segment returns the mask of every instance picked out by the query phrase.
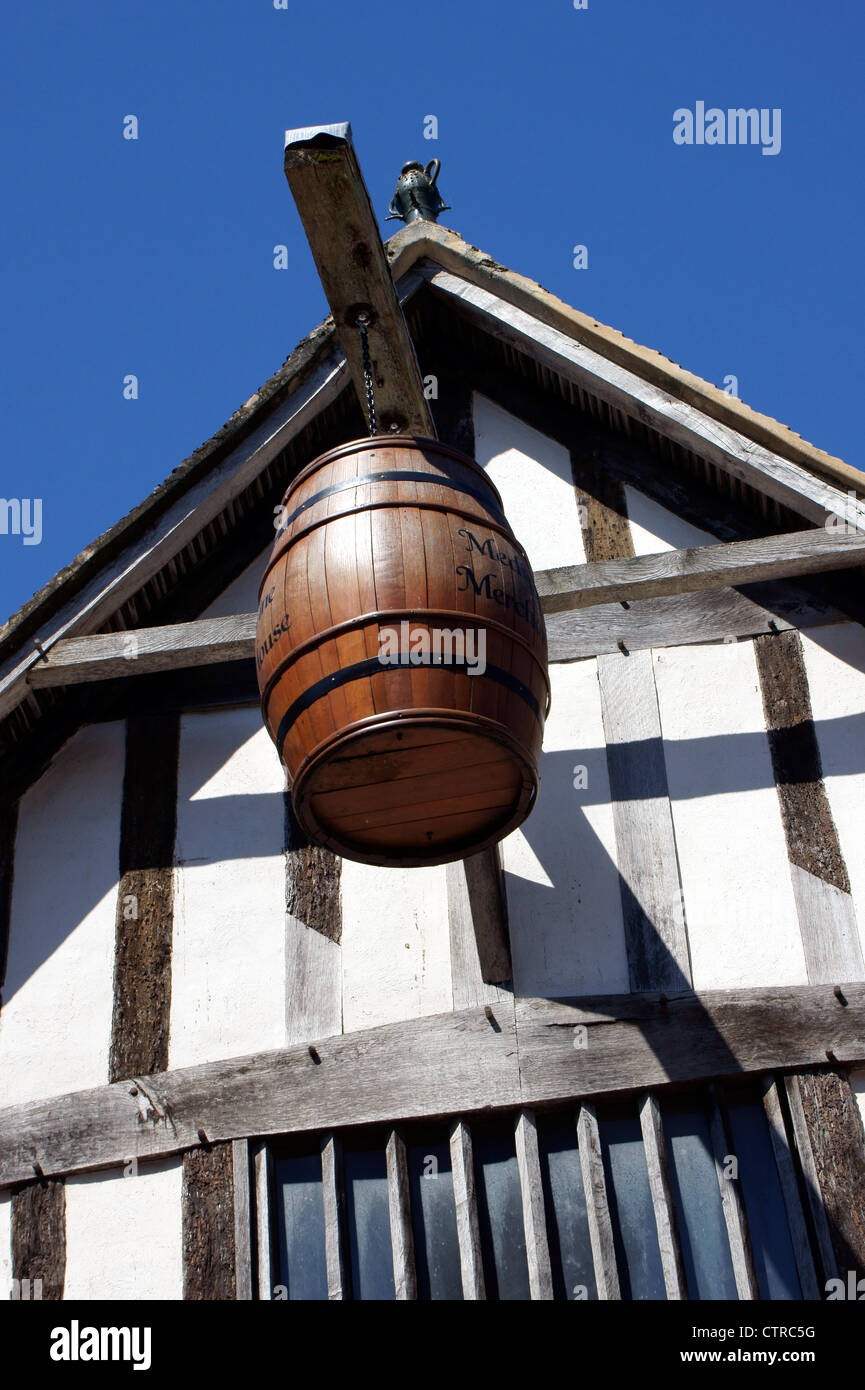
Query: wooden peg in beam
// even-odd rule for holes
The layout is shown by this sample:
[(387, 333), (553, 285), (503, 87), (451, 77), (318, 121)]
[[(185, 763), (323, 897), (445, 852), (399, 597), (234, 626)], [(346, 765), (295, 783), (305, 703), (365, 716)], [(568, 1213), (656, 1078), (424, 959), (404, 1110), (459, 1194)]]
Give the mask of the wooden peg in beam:
[(335, 323), (359, 400), (365, 404), (362, 348), (354, 316), (361, 305), (372, 310), (368, 337), (375, 381), (375, 399), (380, 432), (437, 437), (411, 340), (396, 293), (376, 220), (352, 142), (350, 125), (345, 124), (287, 130), (285, 138), (285, 171)]

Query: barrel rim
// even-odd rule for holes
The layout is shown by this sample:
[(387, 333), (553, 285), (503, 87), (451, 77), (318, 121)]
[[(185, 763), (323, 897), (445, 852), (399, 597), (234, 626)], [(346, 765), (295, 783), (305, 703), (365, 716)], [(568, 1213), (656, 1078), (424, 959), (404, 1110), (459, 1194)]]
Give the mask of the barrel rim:
[(495, 497), (504, 514), (504, 505), (500, 493), (488, 474), (472, 457), (453, 447), (431, 437), (404, 435), (372, 435), (353, 440), (334, 447), (310, 461), (289, 483), (281, 500), (283, 506), (293, 490), (321, 466), (349, 453), (363, 451), (368, 452), (371, 446), (376, 447), (399, 445), (412, 446), (426, 446), (461, 463), (482, 477)]
[[(345, 858), (381, 867), (419, 867), (441, 865), (461, 860), (469, 854), (479, 853), (498, 843), (525, 821), (535, 804), (540, 783), (538, 771), (529, 760), (523, 747), (511, 737), (506, 727), (483, 716), (464, 717), (462, 712), (419, 708), (403, 713), (390, 712), (369, 717), (334, 733), (303, 760), (296, 776), (291, 783), (291, 796), (294, 813), (300, 827), (312, 841)], [(389, 726), (459, 729), (474, 735), (484, 734), (506, 747), (517, 763), (522, 773), (522, 787), (518, 799), (507, 815), (482, 840), (470, 835), (444, 853), (431, 847), (428, 854), (395, 853), (391, 855), (353, 844), (349, 837), (342, 841), (327, 833), (325, 825), (307, 814), (309, 794), (303, 791), (315, 769), (338, 744), (351, 744), (368, 733), (386, 731)]]

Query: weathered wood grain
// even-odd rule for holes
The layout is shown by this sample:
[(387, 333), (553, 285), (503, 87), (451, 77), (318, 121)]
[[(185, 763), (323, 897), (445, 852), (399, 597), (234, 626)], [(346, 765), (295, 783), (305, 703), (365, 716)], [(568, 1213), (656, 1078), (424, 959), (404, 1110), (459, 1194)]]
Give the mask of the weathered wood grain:
[(237, 1273), (235, 1253), (235, 1221), (233, 1175), (233, 1144), (228, 1142), (194, 1148), (183, 1154), (182, 1220), (184, 1300), (234, 1300), (237, 1296)]
[(395, 1297), (397, 1301), (416, 1300), (418, 1295), (411, 1216), (408, 1172), (405, 1143), (398, 1130), (394, 1129), (389, 1134), (386, 1147), (387, 1187), (394, 1276)]
[(815, 1234), (820, 1264), (818, 1283), (837, 1276), (838, 1271), (827, 1214), (822, 1199), (815, 1152), (813, 1147), (798, 1074), (792, 1073), (784, 1076), (784, 1085), (790, 1112), (797, 1154), (802, 1172), (807, 1202)]
[(820, 528), (761, 538), (603, 561), (536, 572), (535, 579), (544, 614), (589, 607), (595, 604), (642, 599), (722, 587), (736, 587), (753, 583), (851, 567), (865, 563), (865, 535), (856, 531), (830, 531)]
[(28, 1184), (11, 1195), (11, 1250), (12, 1278), (17, 1281), (23, 1298), (25, 1280), (29, 1298), (56, 1301), (63, 1299), (66, 1262), (66, 1214), (65, 1187), (62, 1180), (49, 1178)]
[(496, 1002), (508, 994), (500, 986), (513, 977), (498, 849), (494, 847), (468, 859), (449, 864), (446, 868), (451, 964), (454, 1009), (460, 1009)]
[(250, 1169), (250, 1145), (247, 1139), (232, 1140), (232, 1175), (234, 1206), (235, 1290), (235, 1298), (239, 1301), (250, 1301), (253, 1296), (252, 1207), (251, 1198)]
[(797, 1183), (794, 1162), (787, 1135), (781, 1099), (781, 1084), (775, 1076), (768, 1076), (763, 1081), (763, 1103), (785, 1207), (803, 1299), (820, 1301), (821, 1296), (817, 1281), (808, 1234)]
[(552, 1274), (546, 1225), (545, 1208), (535, 1114), (531, 1110), (525, 1109), (519, 1112), (515, 1128), (515, 1144), (520, 1183), (530, 1292), (531, 1300), (553, 1300)]
[(346, 1255), (345, 1194), (344, 1186), (342, 1141), (337, 1134), (326, 1134), (321, 1142), (322, 1183), (325, 1227), (325, 1247), (329, 1301), (345, 1300), (348, 1296), (348, 1265)]
[(640, 1102), (640, 1121), (666, 1290), (667, 1300), (687, 1300), (688, 1293), (674, 1201), (670, 1184), (668, 1158), (659, 1102), (653, 1092), (646, 1092)]
[(274, 1169), (272, 1151), (267, 1143), (261, 1143), (256, 1146), (253, 1160), (257, 1265), (257, 1296), (259, 1301), (269, 1301), (273, 1299), (277, 1273), (274, 1211), (273, 1206)]
[[(120, 1165), (131, 1152), (143, 1159), (176, 1153), (199, 1144), (199, 1128), (213, 1141), (520, 1106), (637, 1089), (653, 1089), (666, 1083), (806, 1066), (825, 1060), (827, 1046), (841, 1062), (865, 1062), (865, 984), (840, 982), (846, 1007), (828, 986), (802, 986), (670, 996), (600, 996), (578, 1000), (525, 999), (510, 1007), (507, 1002), (417, 1019), (316, 1041), (314, 1060), (307, 1045), (213, 1062), (0, 1110), (0, 1187), (29, 1179), (37, 1162), (47, 1175)], [(587, 1026), (587, 1046), (573, 1047), (573, 1029)], [(146, 1088), (147, 1106), (142, 1107), (140, 1088)]]
[(443, 270), (431, 266), (428, 275), (435, 292), (458, 305), (465, 316), (516, 349), (524, 352), (620, 411), (655, 428), (660, 433), (802, 515), (806, 519), (822, 525), (827, 515), (847, 516), (865, 526), (865, 508), (860, 502), (848, 510), (848, 499), (842, 491), (800, 465), (786, 460), (683, 400), (677, 398), (623, 366), (489, 292)]
[(175, 714), (130, 717), (127, 722), (120, 844), (120, 875), (116, 911), (113, 1010), (109, 1060), (109, 1081), (166, 1070), (168, 1062), (173, 916), (173, 870), (177, 808), (179, 720)]
[(814, 984), (865, 978), (865, 965), (849, 877), (822, 774), (822, 764), (815, 730), (801, 639), (796, 631), (756, 639), (754, 645), (771, 757), (786, 839), (791, 875), (809, 980)]
[[(841, 986), (849, 1007), (843, 1007), (828, 986), (807, 986), (671, 995), (665, 1003), (649, 996), (599, 997), (592, 1001), (517, 1000), (516, 1021), (523, 1103), (613, 1092), (632, 1088), (653, 1089), (665, 1083), (767, 1071), (780, 1066), (792, 1067), (825, 1060), (827, 1046), (841, 1060), (852, 1062), (865, 1058), (865, 987), (856, 983)], [(579, 1025), (587, 1027), (586, 1046), (575, 1049), (573, 1029)]]
[(286, 880), (286, 1043), (293, 1044), (337, 1033), (342, 1030), (342, 968), (340, 943), (342, 930), (341, 884), (341, 859), (329, 850), (311, 843), (298, 825), (291, 806), (290, 792), (284, 796)]
[(745, 1209), (739, 1186), (738, 1169), (734, 1177), (727, 1171), (730, 1159), (735, 1158), (722, 1099), (713, 1085), (710, 1089), (710, 1108), (709, 1123), (714, 1162), (719, 1188), (738, 1297), (745, 1301), (760, 1299)]
[(471, 1133), (465, 1120), (457, 1120), (452, 1127), (450, 1137), (450, 1152), (463, 1293), (463, 1299), (469, 1301), (486, 1299)]
[(397, 298), (375, 216), (352, 143), (349, 125), (286, 131), (285, 170), (349, 366), (359, 401), (366, 400), (360, 339), (354, 324), (354, 312), (360, 303), (372, 309), (369, 343), (376, 383), (377, 411), (383, 433), (393, 426), (403, 433), (434, 437), (434, 427), (405, 321)]
[(599, 1300), (619, 1300), (621, 1296), (612, 1224), (607, 1196), (602, 1150), (596, 1113), (592, 1105), (582, 1103), (577, 1124), (578, 1145), (594, 1269)]
[(834, 1268), (829, 1260), (824, 1227), (821, 1248), (825, 1253), (825, 1278), (840, 1277), (845, 1281), (849, 1272), (854, 1270), (860, 1279), (865, 1269), (865, 1134), (855, 1095), (846, 1072), (837, 1066), (807, 1070), (787, 1079), (798, 1098), (800, 1118), (808, 1135), (808, 1144), (804, 1143), (803, 1168), (809, 1167), (808, 1182), (815, 1184), (814, 1201), (821, 1199), (834, 1261)]
[(679, 990), (690, 987), (691, 975), (686, 927), (652, 659), (650, 652), (598, 657), (598, 673), (616, 843), (630, 981), (632, 990), (661, 989)]
[(748, 594), (731, 588), (636, 601), (628, 605), (615, 603), (545, 617), (550, 662), (582, 659), (622, 649), (628, 652), (705, 642), (729, 640), (798, 627), (818, 627), (846, 620), (838, 609), (793, 591), (791, 586), (779, 583), (749, 587)]

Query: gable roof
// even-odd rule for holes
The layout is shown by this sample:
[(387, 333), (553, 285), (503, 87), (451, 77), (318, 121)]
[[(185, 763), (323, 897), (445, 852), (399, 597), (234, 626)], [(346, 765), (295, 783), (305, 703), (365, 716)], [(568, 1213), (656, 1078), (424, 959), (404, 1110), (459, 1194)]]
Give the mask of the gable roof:
[[(202, 534), (234, 521), (233, 509), (252, 486), (264, 497), (262, 478), (277, 456), (330, 411), (330, 428), (358, 409), (330, 317), (300, 343), (277, 372), (206, 442), (130, 513), (91, 544), (0, 628), (0, 720), (27, 699), (37, 716), (40, 699), (25, 682), (28, 668), (41, 658), (33, 640), (48, 646), (60, 637), (142, 625), (134, 600), (144, 585), (159, 580), (161, 566), (178, 562), (185, 546), (196, 562), (202, 551)], [(862, 473), (807, 442), (789, 429), (667, 359), (564, 303), (535, 282), (504, 267), (448, 229), (427, 221), (405, 227), (386, 243), (386, 254), (404, 302), (426, 281), (479, 316), (487, 328), (497, 315), (503, 334), (519, 334), (533, 352), (540, 327), (548, 331), (544, 349), (564, 360), (569, 344), (590, 363), (605, 362), (625, 372), (615, 390), (617, 402), (633, 400), (635, 417), (645, 420), (650, 412), (630, 393), (644, 382), (672, 420), (677, 404), (699, 413), (707, 443), (711, 442), (711, 421), (790, 466), (783, 485), (794, 493), (808, 477), (822, 481), (804, 515), (813, 519), (844, 489), (860, 485)], [(505, 324), (501, 305), (513, 311)]]

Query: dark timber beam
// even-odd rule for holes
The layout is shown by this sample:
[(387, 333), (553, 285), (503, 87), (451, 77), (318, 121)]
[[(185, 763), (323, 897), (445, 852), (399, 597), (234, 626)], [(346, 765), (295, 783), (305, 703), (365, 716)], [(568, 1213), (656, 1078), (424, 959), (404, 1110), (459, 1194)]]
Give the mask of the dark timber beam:
[(349, 124), (292, 129), (285, 136), (285, 171), (333, 317), (358, 397), (365, 409), (365, 391), (361, 342), (355, 321), (359, 305), (370, 310), (369, 344), (375, 382), (375, 399), (379, 431), (436, 437), (411, 339), (399, 304), (373, 209), (352, 143)]
[[(131, 1152), (142, 1162), (199, 1146), (248, 1137), (329, 1130), (350, 1125), (390, 1123), (427, 1116), (463, 1116), (492, 1109), (518, 1108), (686, 1082), (824, 1064), (828, 1050), (841, 1066), (865, 1062), (865, 984), (840, 982), (837, 988), (827, 985), (656, 995), (603, 996), (576, 1000), (510, 1000), (316, 1040), (312, 1058), (309, 1043), (162, 1073), (0, 1109), (0, 1187), (32, 1179), (37, 1172), (49, 1176), (123, 1165)], [(574, 1047), (576, 1028), (585, 1029), (586, 1046)], [(150, 1103), (142, 1118), (141, 1091)]]
[[(543, 611), (547, 617), (603, 605), (698, 593), (865, 564), (865, 533), (815, 529), (764, 538), (538, 571), (535, 577)], [(256, 614), (246, 614), (117, 633), (61, 639), (31, 668), (27, 679), (33, 687), (65, 685), (253, 658), (255, 647)], [(556, 659), (573, 659), (611, 649), (590, 623), (585, 634), (573, 626), (550, 633)], [(732, 613), (722, 616), (723, 630), (742, 635), (766, 630), (766, 623)], [(700, 641), (700, 630), (683, 639), (681, 622), (671, 625), (671, 639)], [(664, 645), (663, 636), (653, 631), (650, 646)]]

